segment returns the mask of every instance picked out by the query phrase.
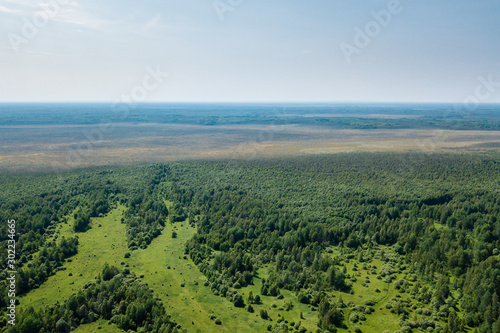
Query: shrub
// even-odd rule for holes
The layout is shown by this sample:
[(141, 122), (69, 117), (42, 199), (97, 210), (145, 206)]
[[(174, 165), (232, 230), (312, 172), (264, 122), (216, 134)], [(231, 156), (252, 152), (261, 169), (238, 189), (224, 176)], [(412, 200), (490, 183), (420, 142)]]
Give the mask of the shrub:
[(243, 298), (240, 294), (236, 293), (233, 297), (232, 300), (233, 304), (237, 307), (244, 307), (244, 302)]

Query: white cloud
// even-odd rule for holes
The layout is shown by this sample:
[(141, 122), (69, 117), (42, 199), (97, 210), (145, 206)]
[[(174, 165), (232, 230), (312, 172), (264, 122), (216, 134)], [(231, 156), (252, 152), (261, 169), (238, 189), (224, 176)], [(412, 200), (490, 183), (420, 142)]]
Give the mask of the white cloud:
[[(0, 0), (0, 13), (16, 14), (30, 17), (38, 12), (45, 12), (50, 13), (51, 19), (58, 22), (76, 25), (92, 29), (102, 30), (110, 22), (99, 19), (82, 10), (80, 4), (76, 1), (60, 1), (62, 2), (44, 0), (40, 1), (26, 0)], [(15, 9), (11, 7), (16, 7)]]
[(0, 5), (0, 11), (1, 13), (16, 14), (21, 14), (22, 12), (21, 10), (8, 8), (4, 6)]
[(99, 30), (105, 32), (109, 26), (113, 25), (114, 23), (110, 21), (101, 19), (85, 11), (81, 8), (77, 2), (73, 1), (68, 6), (64, 7), (61, 11), (54, 19), (54, 20), (59, 22), (78, 26), (89, 29)]

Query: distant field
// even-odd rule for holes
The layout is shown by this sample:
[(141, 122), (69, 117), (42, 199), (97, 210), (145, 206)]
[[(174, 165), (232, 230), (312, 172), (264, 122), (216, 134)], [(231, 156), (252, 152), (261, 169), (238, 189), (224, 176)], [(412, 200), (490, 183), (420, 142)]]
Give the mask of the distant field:
[(500, 105), (486, 104), (472, 111), (450, 104), (282, 104), (146, 104), (123, 110), (104, 103), (98, 104), (5, 104), (0, 104), (0, 171), (67, 171), (92, 166), (119, 165), (197, 159), (238, 158), (250, 159), (255, 157), (286, 156), (348, 152), (414, 151), (423, 152), (458, 151), (470, 150), (479, 151), (498, 149), (500, 141)]
[(118, 123), (108, 132), (102, 132), (97, 125), (80, 125), (66, 126), (58, 125), (36, 126), (0, 126), (0, 170), (33, 171), (44, 170), (65, 171), (91, 166), (136, 164), (146, 162), (159, 162), (195, 159), (236, 158), (248, 159), (257, 157), (288, 156), (345, 152), (416, 151), (421, 152), (463, 151), (467, 150), (480, 151), (497, 149), (500, 141), (500, 131), (491, 131), (412, 129), (334, 129), (327, 127), (303, 125), (217, 125), (211, 126), (176, 124), (138, 124)]

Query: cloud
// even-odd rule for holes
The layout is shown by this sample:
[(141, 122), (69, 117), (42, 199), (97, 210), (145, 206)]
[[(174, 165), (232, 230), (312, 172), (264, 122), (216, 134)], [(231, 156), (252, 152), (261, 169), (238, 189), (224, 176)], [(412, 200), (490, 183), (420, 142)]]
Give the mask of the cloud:
[[(109, 22), (98, 18), (84, 11), (77, 1), (52, 1), (44, 0), (35, 2), (30, 0), (0, 0), (0, 13), (16, 14), (28, 17), (28, 18), (38, 12), (43, 12), (50, 13), (51, 20), (58, 22), (85, 27), (90, 29), (103, 30), (105, 26), (109, 24)], [(17, 7), (15, 9), (11, 7)]]
[(58, 22), (77, 26), (89, 29), (97, 30), (106, 32), (108, 27), (115, 23), (107, 20), (101, 19), (85, 11), (81, 8), (77, 2), (73, 1), (74, 2), (69, 3), (69, 6), (62, 7), (60, 13), (54, 17), (54, 20)]
[(18, 9), (14, 9), (8, 8), (4, 6), (0, 5), (0, 11), (1, 13), (16, 14), (22, 14), (22, 11)]

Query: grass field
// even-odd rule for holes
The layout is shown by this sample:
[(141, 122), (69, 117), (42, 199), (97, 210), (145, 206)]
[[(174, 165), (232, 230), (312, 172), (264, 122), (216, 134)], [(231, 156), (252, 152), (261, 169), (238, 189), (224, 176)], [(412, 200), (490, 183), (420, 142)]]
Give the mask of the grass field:
[[(103, 265), (107, 262), (111, 265), (121, 266), (120, 265), (127, 250), (125, 231), (125, 225), (120, 222), (125, 207), (119, 206), (104, 217), (92, 219), (92, 228), (84, 233), (78, 233), (79, 240), (78, 253), (64, 264), (65, 270), (59, 271), (39, 287), (19, 299), (22, 307), (26, 305), (31, 305), (37, 307), (53, 304), (58, 301), (62, 302), (75, 292), (81, 289), (85, 283), (94, 279), (102, 270)], [(59, 237), (65, 236), (66, 237), (74, 236), (72, 229), (73, 220), (70, 218), (67, 224), (61, 224), (59, 228)]]
[(73, 331), (71, 332), (78, 333), (88, 333), (92, 332), (107, 333), (119, 333), (124, 331), (122, 330), (115, 325), (105, 320), (101, 319), (96, 322), (82, 325), (81, 325)]
[[(370, 275), (367, 271), (360, 270), (356, 272), (352, 270), (356, 261), (352, 261), (346, 264), (349, 276), (355, 276), (357, 280), (353, 285), (352, 289), (355, 294), (342, 294), (343, 301), (347, 304), (351, 301), (357, 305), (364, 305), (366, 301), (373, 300), (377, 303), (373, 306), (375, 310), (374, 314), (366, 315), (366, 321), (355, 324), (350, 323), (349, 318), (354, 310), (347, 308), (345, 312), (346, 316), (345, 322), (351, 328), (358, 326), (368, 332), (376, 332), (381, 326), (391, 332), (395, 331), (399, 329), (399, 318), (383, 306), (397, 295), (392, 287), (392, 283), (385, 283), (381, 280), (376, 279), (374, 275)], [(377, 267), (378, 272), (384, 263), (375, 259), (369, 264)], [(370, 282), (366, 287), (362, 285), (364, 277), (369, 277)], [(376, 289), (380, 290), (380, 293), (375, 292)]]
[(255, 125), (220, 125), (208, 126), (173, 124), (151, 124), (115, 124), (115, 129), (98, 140), (89, 141), (84, 133), (96, 131), (96, 126), (90, 125), (58, 126), (54, 125), (38, 126), (0, 126), (0, 170), (11, 171), (61, 171), (107, 165), (115, 165), (119, 166), (149, 162), (159, 162), (198, 159), (271, 157), (324, 154), (344, 152), (390, 152), (416, 151), (420, 152), (485, 151), (498, 148), (500, 132), (492, 131), (413, 129), (334, 129), (326, 127), (305, 125), (279, 125), (275, 126)]

